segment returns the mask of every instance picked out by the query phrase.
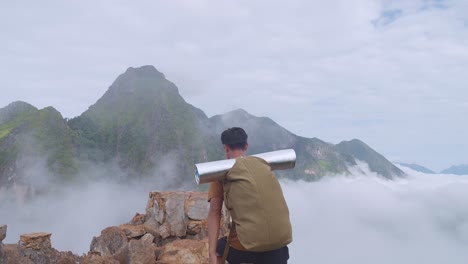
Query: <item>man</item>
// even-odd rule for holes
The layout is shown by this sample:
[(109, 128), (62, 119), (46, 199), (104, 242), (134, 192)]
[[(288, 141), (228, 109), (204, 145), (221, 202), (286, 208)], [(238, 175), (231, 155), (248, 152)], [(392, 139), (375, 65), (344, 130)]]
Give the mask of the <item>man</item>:
[[(208, 217), (208, 226), (209, 256), (210, 264), (220, 264), (223, 253), (228, 239), (224, 237), (218, 240), (222, 207), (224, 199), (224, 188), (225, 182), (215, 181), (210, 184), (208, 198), (210, 205)], [(290, 243), (291, 239), (282, 244), (282, 246), (273, 250), (259, 252), (247, 251), (239, 239), (235, 227), (231, 230), (229, 250), (227, 261), (231, 264), (241, 263), (270, 264), (286, 264), (289, 257), (288, 247), (284, 244)], [(248, 136), (242, 128), (234, 127), (224, 131), (221, 136), (221, 141), (223, 145), (226, 159), (234, 159), (246, 156), (248, 145), (247, 140)], [(289, 214), (280, 189), (278, 196), (281, 195), (281, 201), (286, 209), (286, 218), (288, 223), (287, 230), (289, 227), (289, 237), (290, 231)], [(258, 224), (263, 225), (268, 219), (260, 219)], [(280, 188), (275, 176), (274, 178), (279, 189)], [(236, 197), (236, 199), (241, 199), (244, 197)]]

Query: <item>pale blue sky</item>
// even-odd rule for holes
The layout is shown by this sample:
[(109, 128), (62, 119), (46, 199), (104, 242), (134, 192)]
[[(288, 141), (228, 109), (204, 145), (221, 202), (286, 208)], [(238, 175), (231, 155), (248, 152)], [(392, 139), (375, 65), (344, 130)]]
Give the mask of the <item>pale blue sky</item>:
[(209, 116), (240, 108), (259, 116), (268, 116), (298, 135), (319, 138), (333, 143), (358, 137), (392, 161), (415, 162), (438, 171), (454, 164), (467, 163), (468, 105), (468, 1), (375, 0), (283, 1), (39, 1), (19, 1), (0, 2), (0, 57), (3, 61), (0, 66), (1, 108), (14, 100), (26, 101), (38, 107), (54, 106), (66, 117), (78, 116), (98, 99), (117, 76), (131, 66), (153, 65), (175, 83), (186, 100), (205, 111)]

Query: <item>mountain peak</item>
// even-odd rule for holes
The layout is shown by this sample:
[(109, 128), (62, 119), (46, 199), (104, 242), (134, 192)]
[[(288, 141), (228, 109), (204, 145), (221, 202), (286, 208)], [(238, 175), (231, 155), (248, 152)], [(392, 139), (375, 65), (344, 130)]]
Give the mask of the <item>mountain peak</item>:
[(0, 123), (6, 122), (11, 119), (20, 114), (33, 111), (37, 111), (38, 109), (30, 104), (22, 101), (16, 101), (11, 103), (5, 107), (0, 109)]
[(124, 74), (125, 75), (134, 75), (140, 77), (155, 77), (163, 79), (165, 79), (165, 78), (164, 74), (158, 71), (154, 66), (150, 65), (143, 65), (145, 66), (137, 67), (138, 68), (129, 67)]
[(158, 71), (154, 66), (148, 65), (136, 68), (130, 67), (113, 82), (103, 97), (111, 96), (112, 98), (121, 97), (125, 98), (132, 97), (147, 97), (162, 92), (167, 92), (173, 94), (178, 94), (178, 88), (171, 82), (165, 78), (164, 74)]
[(233, 115), (249, 116), (253, 116), (245, 110), (240, 108), (233, 110), (226, 113), (226, 114)]
[(455, 165), (440, 172), (440, 173), (445, 174), (465, 175), (468, 175), (468, 164), (462, 164), (458, 165)]

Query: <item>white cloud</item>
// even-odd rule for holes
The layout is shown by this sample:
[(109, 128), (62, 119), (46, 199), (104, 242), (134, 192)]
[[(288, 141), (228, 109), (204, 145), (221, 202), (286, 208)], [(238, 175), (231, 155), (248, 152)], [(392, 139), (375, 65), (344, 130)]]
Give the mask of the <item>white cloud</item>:
[(290, 246), (291, 263), (409, 263), (466, 263), (468, 256), (466, 249), (468, 242), (468, 211), (465, 205), (468, 195), (465, 190), (468, 186), (468, 178), (459, 176), (439, 175), (428, 175), (407, 171), (411, 174), (408, 179), (393, 181), (359, 175), (350, 178), (338, 177), (331, 177), (315, 183), (291, 182), (283, 183), (283, 187), (289, 206), (293, 226), (294, 242)]
[[(282, 186), (290, 211), (290, 216), (293, 226), (293, 242), (290, 246), (291, 263), (326, 263), (330, 264), (353, 263), (409, 263), (466, 263), (468, 256), (466, 249), (468, 242), (468, 210), (466, 206), (468, 182), (467, 176), (444, 175), (428, 175), (403, 168), (410, 177), (395, 181), (391, 181), (378, 177), (360, 163), (360, 167), (352, 168), (353, 177), (328, 177), (313, 183), (282, 181)], [(98, 235), (103, 228), (128, 222), (136, 212), (144, 213), (149, 190), (167, 190), (158, 180), (143, 183), (117, 184), (108, 179), (61, 189), (46, 195), (39, 196), (27, 203), (16, 202), (4, 189), (0, 189), (0, 223), (8, 224), (6, 243), (17, 243), (20, 234), (39, 231), (52, 232), (52, 245), (59, 250), (71, 250), (77, 253), (87, 253), (92, 237)]]

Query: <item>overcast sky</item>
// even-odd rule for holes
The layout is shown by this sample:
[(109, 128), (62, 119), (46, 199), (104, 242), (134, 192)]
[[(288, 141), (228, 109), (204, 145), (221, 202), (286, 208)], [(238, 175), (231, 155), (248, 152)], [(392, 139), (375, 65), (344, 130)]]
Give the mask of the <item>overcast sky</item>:
[(205, 111), (210, 116), (241, 108), (257, 116), (267, 116), (298, 135), (318, 138), (334, 143), (358, 137), (392, 161), (416, 162), (438, 171), (454, 164), (467, 163), (468, 105), (468, 1), (403, 0), (399, 1), (374, 0), (284, 1), (153, 1), (18, 1), (0, 2), (0, 84), (1, 90), (0, 107), (20, 99), (39, 107), (54, 106), (66, 117), (73, 117), (82, 113), (102, 95), (117, 76), (131, 66), (153, 65), (175, 83), (186, 100)]

